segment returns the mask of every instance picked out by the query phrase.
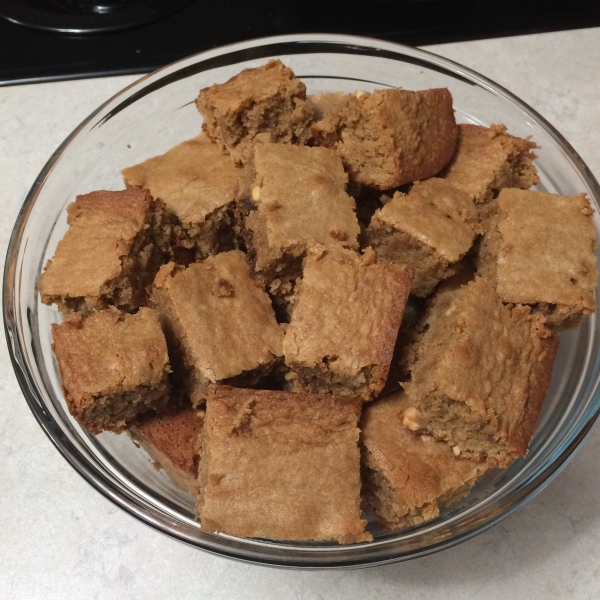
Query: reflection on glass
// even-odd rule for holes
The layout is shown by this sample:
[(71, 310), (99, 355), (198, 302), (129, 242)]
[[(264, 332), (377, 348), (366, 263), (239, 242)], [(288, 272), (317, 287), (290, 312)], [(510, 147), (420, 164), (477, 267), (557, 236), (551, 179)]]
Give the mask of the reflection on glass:
[(131, 3), (135, 0), (53, 0), (52, 3), (70, 11), (101, 13), (107, 13)]

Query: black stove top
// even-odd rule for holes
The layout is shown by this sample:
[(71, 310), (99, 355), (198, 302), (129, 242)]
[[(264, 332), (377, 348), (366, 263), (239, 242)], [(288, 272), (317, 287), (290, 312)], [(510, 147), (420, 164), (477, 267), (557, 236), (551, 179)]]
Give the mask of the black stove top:
[[(430, 44), (550, 31), (600, 26), (600, 2), (584, 0), (305, 0), (212, 0), (136, 0), (140, 10), (133, 17), (139, 24), (128, 28), (76, 35), (35, 29), (0, 19), (0, 85), (107, 75), (148, 72), (185, 56), (228, 43), (270, 35), (315, 32), (363, 35), (414, 45)], [(121, 0), (90, 1), (86, 0), (59, 0), (68, 3), (90, 4), (95, 10), (88, 10), (84, 20), (90, 29), (101, 29), (108, 20), (99, 8), (108, 4), (113, 21), (123, 8), (116, 6)], [(9, 14), (17, 4), (45, 5), (44, 0), (0, 0), (0, 14)], [(64, 23), (70, 18), (69, 11), (64, 11)], [(163, 11), (166, 2), (170, 9)]]

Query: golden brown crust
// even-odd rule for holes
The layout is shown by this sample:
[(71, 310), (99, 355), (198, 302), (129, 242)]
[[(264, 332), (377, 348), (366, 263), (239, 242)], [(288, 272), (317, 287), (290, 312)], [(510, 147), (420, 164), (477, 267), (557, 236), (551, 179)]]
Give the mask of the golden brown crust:
[(203, 530), (245, 537), (258, 537), (282, 540), (336, 540), (343, 544), (372, 540), (364, 529), (367, 522), (361, 518), (358, 431), (361, 401), (357, 398), (296, 394), (288, 392), (238, 389), (225, 386), (210, 386), (207, 399), (206, 420), (202, 435), (201, 493), (197, 507)]
[(303, 144), (309, 139), (309, 124), (313, 114), (312, 106), (306, 99), (306, 87), (294, 74), (292, 70), (285, 66), (278, 60), (271, 60), (265, 65), (252, 69), (246, 69), (223, 84), (215, 84), (208, 88), (201, 90), (195, 104), (204, 118), (203, 128), (212, 140), (219, 143), (237, 162), (244, 163), (251, 159), (253, 142), (259, 136), (267, 136), (273, 142)]
[(122, 272), (121, 257), (128, 252), (129, 246), (144, 224), (147, 212), (150, 208), (151, 198), (146, 190), (128, 190), (120, 192), (99, 191), (77, 197), (76, 201), (68, 207), (68, 221), (69, 228), (63, 238), (59, 243), (54, 257), (48, 264), (39, 281), (39, 288), (43, 299), (64, 294), (66, 289), (69, 296), (95, 296), (100, 295), (108, 283), (118, 277)]
[(412, 349), (409, 361), (412, 381), (402, 384), (418, 413), (417, 423), (419, 427), (458, 448), (467, 457), (486, 460), (490, 466), (505, 466), (514, 458), (525, 456), (543, 398), (547, 393), (549, 378), (545, 375), (553, 362), (557, 343), (539, 315), (531, 315), (528, 307), (505, 307), (492, 287), (484, 279), (478, 279), (456, 290), (449, 290), (435, 296), (421, 326), (425, 332)]
[(227, 155), (203, 133), (174, 147), (164, 154), (150, 159), (121, 171), (127, 188), (147, 188), (153, 197), (163, 201), (168, 211), (176, 217), (195, 245), (198, 257), (203, 258), (220, 250), (220, 244), (226, 228), (232, 229), (231, 216), (225, 209), (240, 196), (243, 181), (246, 176), (245, 170), (235, 166)]
[(529, 381), (529, 392), (521, 423), (513, 436), (515, 447), (519, 448), (521, 453), (526, 454), (535, 431), (543, 403), (550, 385), (554, 361), (559, 347), (559, 337), (555, 332), (550, 336), (541, 340), (542, 351), (538, 356), (537, 363), (532, 364)]
[(98, 191), (77, 197), (76, 201), (67, 207), (69, 230), (58, 244), (53, 259), (48, 262), (38, 282), (42, 301), (47, 304), (57, 303), (65, 315), (69, 317), (69, 309), (87, 314), (114, 304), (127, 310), (134, 310), (146, 299), (142, 289), (154, 276), (160, 256), (160, 241), (162, 208), (153, 201), (147, 190), (132, 190), (119, 191)]
[(456, 151), (452, 159), (440, 177), (467, 193), (478, 203), (485, 203), (491, 200), (498, 191), (504, 188), (518, 188), (527, 189), (540, 182), (533, 160), (537, 157), (533, 151), (537, 146), (533, 141), (508, 135), (504, 125), (493, 125), (489, 128), (468, 124), (460, 124)]
[(216, 144), (211, 143), (204, 133), (174, 147), (164, 154), (149, 159), (139, 164), (122, 170), (124, 181), (128, 187), (148, 189), (154, 198), (162, 200), (170, 211), (174, 213), (183, 224), (196, 224), (204, 222), (207, 216), (215, 210), (235, 200), (238, 196), (243, 169), (235, 167), (228, 156), (223, 154)]
[(365, 234), (366, 243), (372, 246), (378, 256), (392, 262), (412, 264), (415, 270), (411, 293), (421, 297), (429, 296), (441, 279), (446, 279), (455, 273), (455, 265), (470, 249), (480, 228), (477, 211), (469, 196), (440, 179), (432, 178), (415, 184), (407, 195), (397, 192), (381, 209), (376, 211)]
[(179, 356), (191, 381), (188, 385), (193, 404), (197, 406), (203, 400), (206, 385), (257, 370), (270, 368), (282, 353), (283, 332), (276, 320), (268, 295), (257, 287), (251, 277), (244, 253), (232, 250), (195, 263), (184, 269), (171, 263), (162, 267), (155, 279), (152, 300), (157, 309), (173, 355)]
[(595, 230), (592, 219), (593, 211), (586, 196), (562, 196), (534, 191), (504, 189), (487, 211), (486, 230), (477, 266), (478, 272), (495, 286), (503, 302), (529, 304), (546, 317), (549, 324), (558, 330), (576, 327), (586, 315), (593, 314), (597, 307), (594, 295), (598, 274), (594, 251), (596, 247)]
[(355, 202), (345, 191), (347, 178), (340, 159), (333, 151), (323, 148), (302, 147), (276, 144), (264, 144), (255, 149), (255, 164), (256, 176), (253, 189), (255, 211), (251, 211), (245, 220), (245, 238), (253, 256), (254, 268), (260, 279), (267, 285), (276, 279), (280, 281), (292, 280), (299, 276), (301, 261), (310, 245), (317, 243), (327, 246), (358, 248), (357, 238), (360, 230), (355, 211)]
[(315, 142), (335, 149), (342, 158), (352, 181), (384, 190), (436, 175), (447, 163), (454, 153), (457, 137), (457, 128), (452, 107), (452, 98), (449, 90), (442, 88), (414, 92), (400, 89), (378, 90), (371, 94), (365, 93), (349, 95), (345, 103), (339, 97), (333, 108), (324, 104), (325, 117), (311, 127)]
[(142, 307), (134, 316), (112, 309), (104, 310), (84, 319), (78, 318), (52, 325), (53, 347), (61, 375), (63, 391), (70, 413), (87, 429), (95, 434), (103, 430), (120, 431), (127, 422), (143, 412), (164, 407), (168, 399), (168, 388), (167, 375), (170, 369), (165, 339), (154, 310)]
[(377, 259), (369, 247), (361, 257), (351, 250), (314, 246), (305, 259), (303, 278), (297, 289), (297, 298), (285, 336), (283, 346), (286, 363), (298, 376), (292, 380), (294, 389), (314, 392), (359, 395), (367, 400), (377, 395), (384, 386), (408, 295), (413, 273), (411, 266), (393, 264)]
[(412, 404), (403, 392), (398, 392), (365, 407), (361, 421), (361, 440), (363, 447), (363, 464), (365, 468), (365, 489), (363, 495), (376, 513), (382, 529), (392, 530), (409, 525), (414, 525), (438, 516), (440, 507), (457, 500), (468, 492), (477, 477), (485, 471), (486, 465), (457, 457), (447, 444), (437, 441), (431, 436), (414, 434), (402, 425), (402, 413)]

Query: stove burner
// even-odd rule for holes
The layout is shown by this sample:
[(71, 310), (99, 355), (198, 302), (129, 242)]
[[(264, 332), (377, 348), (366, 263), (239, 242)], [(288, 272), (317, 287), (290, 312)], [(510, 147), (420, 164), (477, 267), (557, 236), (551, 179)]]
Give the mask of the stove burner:
[(158, 19), (181, 8), (193, 0), (0, 0), (0, 15), (12, 22), (32, 28), (70, 34), (93, 33), (127, 28)]

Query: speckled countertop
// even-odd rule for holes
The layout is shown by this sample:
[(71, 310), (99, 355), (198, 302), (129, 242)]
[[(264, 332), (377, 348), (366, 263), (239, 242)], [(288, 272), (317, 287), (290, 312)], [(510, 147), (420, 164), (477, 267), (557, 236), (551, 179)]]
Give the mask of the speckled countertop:
[[(587, 599), (600, 597), (600, 428), (595, 428), (576, 457), (545, 491), (495, 528), (461, 545), (432, 556), (400, 564), (353, 571), (317, 572), (286, 571), (246, 565), (200, 552), (157, 533), (124, 513), (89, 486), (62, 458), (34, 420), (13, 375), (5, 344), (0, 344), (0, 599), (140, 599), (191, 598), (255, 599), (308, 598), (451, 600), (469, 598)], [(515, 93), (545, 116), (572, 144), (596, 176), (600, 176), (600, 29), (584, 30), (435, 46), (428, 49), (479, 71)], [(32, 182), (51, 154), (73, 128), (101, 103), (136, 78), (131, 76), (0, 88), (0, 192), (2, 199), (0, 226), (0, 254), (2, 262), (16, 214)]]

